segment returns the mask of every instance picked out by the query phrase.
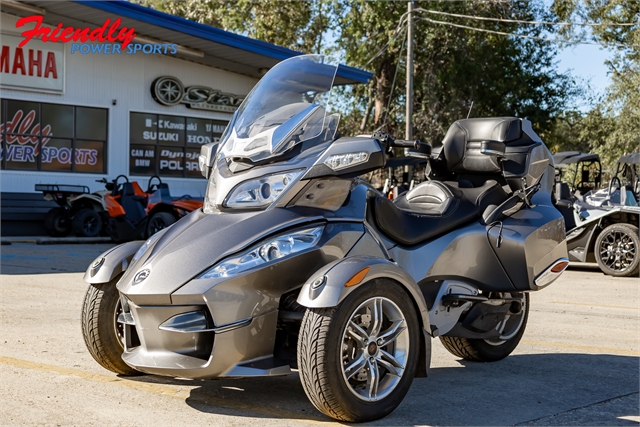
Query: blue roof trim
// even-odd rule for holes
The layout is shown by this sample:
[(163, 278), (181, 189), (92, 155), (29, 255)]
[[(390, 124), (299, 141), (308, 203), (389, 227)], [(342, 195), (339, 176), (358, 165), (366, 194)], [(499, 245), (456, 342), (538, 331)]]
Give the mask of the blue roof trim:
[[(284, 60), (302, 54), (293, 50), (219, 29), (208, 25), (202, 24), (132, 3), (123, 0), (107, 1), (76, 0), (77, 3), (111, 13), (118, 16), (126, 17), (200, 38), (279, 60)], [(337, 74), (341, 77), (364, 83), (369, 81), (373, 74), (356, 68), (340, 65)]]

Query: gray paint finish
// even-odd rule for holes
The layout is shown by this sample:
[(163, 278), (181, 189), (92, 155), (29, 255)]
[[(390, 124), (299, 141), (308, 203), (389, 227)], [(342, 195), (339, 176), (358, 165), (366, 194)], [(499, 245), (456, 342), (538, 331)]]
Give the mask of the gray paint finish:
[(122, 273), (127, 270), (130, 261), (143, 242), (139, 241), (135, 241), (122, 244), (108, 250), (103, 253), (92, 262), (87, 269), (83, 278), (85, 282), (93, 284), (108, 283)]
[[(307, 216), (286, 209), (274, 209), (269, 211), (244, 213), (205, 214), (201, 212), (187, 216), (192, 221), (174, 224), (156, 244), (147, 258), (134, 266), (123, 276), (117, 288), (135, 302), (142, 305), (155, 304), (171, 304), (170, 294), (224, 257), (240, 251), (260, 240), (282, 229), (319, 220), (321, 216)], [(138, 284), (133, 284), (133, 278), (138, 270), (150, 269), (149, 278)]]

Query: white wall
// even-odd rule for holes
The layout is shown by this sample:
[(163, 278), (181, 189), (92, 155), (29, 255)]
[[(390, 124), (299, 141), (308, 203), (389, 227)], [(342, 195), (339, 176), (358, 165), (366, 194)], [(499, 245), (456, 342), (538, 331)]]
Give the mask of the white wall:
[[(16, 171), (2, 170), (0, 174), (0, 192), (33, 192), (35, 183), (49, 183), (87, 185), (94, 191), (102, 189), (102, 185), (94, 181), (106, 177), (111, 180), (120, 174), (129, 175), (129, 112), (134, 111), (224, 120), (229, 120), (232, 114), (201, 111), (190, 109), (183, 105), (168, 107), (156, 103), (151, 96), (150, 85), (157, 76), (170, 75), (178, 78), (185, 86), (196, 85), (208, 86), (226, 93), (246, 96), (257, 81), (253, 78), (205, 66), (165, 55), (124, 54), (116, 55), (71, 53), (71, 44), (67, 43), (65, 57), (66, 88), (64, 95), (0, 88), (0, 97), (4, 98), (106, 108), (109, 112), (107, 175), (92, 174)], [(177, 195), (188, 193), (194, 196), (203, 195), (206, 184), (205, 179), (163, 178), (170, 185), (171, 193)], [(16, 34), (15, 24), (17, 17), (2, 12), (1, 28), (3, 33)], [(145, 189), (147, 177), (141, 177), (140, 181), (145, 182)], [(118, 101), (116, 106), (111, 106), (114, 99)]]

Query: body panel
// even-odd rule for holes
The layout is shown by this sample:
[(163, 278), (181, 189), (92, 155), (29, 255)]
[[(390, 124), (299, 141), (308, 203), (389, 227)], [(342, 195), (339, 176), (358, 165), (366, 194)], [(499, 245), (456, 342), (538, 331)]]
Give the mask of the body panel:
[(96, 258), (88, 268), (83, 277), (84, 282), (94, 284), (105, 283), (109, 282), (115, 278), (120, 274), (127, 270), (130, 261), (143, 243), (142, 241), (135, 241), (122, 244), (110, 249), (106, 251)]
[[(276, 209), (262, 212), (244, 212), (220, 214), (205, 214), (199, 211), (189, 215), (187, 221), (180, 221), (168, 229), (147, 255), (142, 257), (120, 281), (118, 289), (139, 304), (171, 304), (171, 294), (194, 277), (224, 257), (239, 251), (267, 236), (285, 228), (320, 220), (321, 216), (311, 216), (298, 213), (290, 209)], [(133, 279), (137, 271), (149, 268), (150, 274), (144, 282), (133, 285)]]

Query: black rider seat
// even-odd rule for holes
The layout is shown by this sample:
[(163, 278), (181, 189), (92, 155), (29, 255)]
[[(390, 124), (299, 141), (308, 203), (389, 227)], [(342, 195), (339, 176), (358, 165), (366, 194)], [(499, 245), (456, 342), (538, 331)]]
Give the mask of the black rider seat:
[(402, 195), (393, 202), (383, 197), (376, 197), (374, 208), (376, 222), (382, 231), (397, 242), (404, 245), (415, 245), (480, 217), (486, 208), (490, 205), (498, 205), (509, 197), (501, 186), (494, 180), (489, 180), (479, 187), (465, 187), (466, 181), (462, 181), (463, 186), (458, 182), (427, 181)]
[(528, 137), (523, 133), (521, 120), (514, 117), (500, 117), (460, 120), (453, 123), (445, 136), (438, 160), (446, 166), (447, 171), (457, 177), (457, 181), (426, 181), (399, 197), (394, 202), (382, 197), (377, 197), (373, 203), (376, 223), (383, 232), (401, 245), (414, 245), (430, 239), (481, 217), (486, 208), (492, 205), (499, 205), (509, 197), (503, 187), (506, 183), (502, 175), (502, 168), (497, 158), (481, 152), (482, 141), (495, 141), (516, 145), (526, 142)]

